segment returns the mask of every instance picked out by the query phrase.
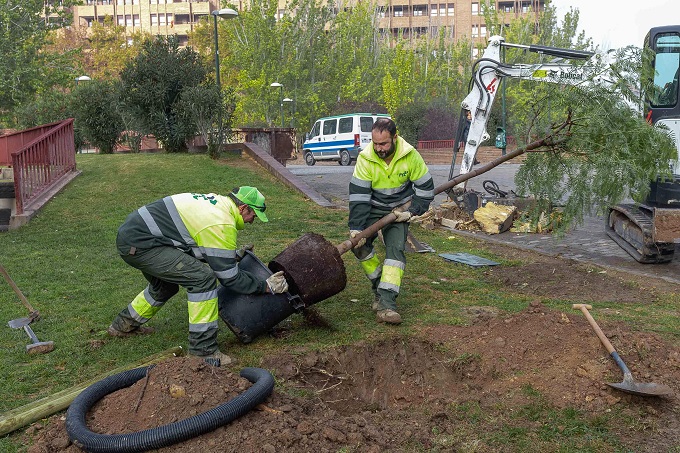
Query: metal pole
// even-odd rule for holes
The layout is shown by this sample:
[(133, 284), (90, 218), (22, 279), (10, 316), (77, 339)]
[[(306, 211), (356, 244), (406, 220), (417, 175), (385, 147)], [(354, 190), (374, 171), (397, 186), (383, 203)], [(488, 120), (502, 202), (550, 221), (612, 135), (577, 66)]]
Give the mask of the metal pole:
[(217, 20), (218, 18), (216, 14), (213, 14), (214, 20), (214, 30), (215, 52), (215, 58), (216, 78), (216, 82), (218, 89), (221, 86), (220, 79), (219, 56), (218, 41), (218, 25)]
[[(506, 140), (506, 145), (501, 150), (502, 154), (500, 155), (505, 156), (506, 154), (507, 139), (506, 116), (506, 83), (502, 83), (502, 92), (501, 97), (502, 105), (501, 120), (502, 128), (505, 134)], [(505, 48), (501, 48), (502, 55), (501, 56), (501, 61), (505, 62)]]
[(283, 107), (283, 85), (281, 85), (280, 90), (280, 109), (281, 123), (281, 127), (284, 128), (285, 126), (284, 114)]

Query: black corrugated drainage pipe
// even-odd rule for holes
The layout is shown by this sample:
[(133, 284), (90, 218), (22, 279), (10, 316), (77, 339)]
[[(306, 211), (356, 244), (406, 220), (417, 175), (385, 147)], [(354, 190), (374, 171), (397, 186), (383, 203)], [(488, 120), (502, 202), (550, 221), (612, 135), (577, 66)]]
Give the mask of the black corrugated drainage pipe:
[(165, 447), (207, 433), (236, 419), (266, 400), (273, 390), (274, 380), (270, 372), (260, 368), (244, 368), (239, 374), (253, 383), (251, 387), (233, 399), (210, 410), (183, 420), (155, 428), (133, 433), (109, 435), (94, 433), (86, 427), (86, 415), (93, 405), (105, 396), (116, 391), (130, 386), (145, 376), (149, 367), (141, 367), (111, 376), (92, 385), (79, 394), (70, 405), (66, 415), (66, 427), (69, 437), (74, 444), (88, 452), (100, 453), (140, 452)]

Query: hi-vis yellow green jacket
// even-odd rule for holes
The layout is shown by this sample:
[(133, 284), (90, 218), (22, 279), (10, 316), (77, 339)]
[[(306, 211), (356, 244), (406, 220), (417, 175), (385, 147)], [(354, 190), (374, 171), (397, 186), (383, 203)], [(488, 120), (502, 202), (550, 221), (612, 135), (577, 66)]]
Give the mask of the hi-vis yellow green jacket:
[(239, 270), (236, 254), (237, 231), (244, 229), (244, 222), (235, 203), (227, 196), (212, 194), (183, 193), (165, 197), (142, 207), (130, 214), (118, 231), (117, 245), (121, 254), (128, 254), (130, 247), (145, 249), (160, 246), (172, 246), (192, 255), (208, 264), (221, 284), (236, 293), (247, 294), (265, 292), (266, 282), (255, 277), (248, 272)]
[(395, 154), (388, 166), (375, 152), (372, 142), (359, 154), (349, 186), (349, 230), (362, 230), (366, 228), (369, 215), (372, 208), (384, 211), (386, 213), (408, 201), (412, 202), (409, 211), (415, 215), (420, 215), (426, 212), (434, 197), (434, 185), (433, 180), (425, 163), (420, 154), (408, 143), (404, 139), (397, 135)]

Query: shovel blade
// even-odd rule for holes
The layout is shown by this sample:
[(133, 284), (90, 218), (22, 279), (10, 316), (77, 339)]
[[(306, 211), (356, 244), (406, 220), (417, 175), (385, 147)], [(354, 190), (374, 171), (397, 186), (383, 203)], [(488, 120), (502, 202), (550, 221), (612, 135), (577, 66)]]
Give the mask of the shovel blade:
[(610, 387), (629, 393), (641, 396), (653, 396), (658, 397), (665, 396), (669, 396), (673, 394), (673, 392), (671, 388), (663, 384), (649, 383), (641, 383), (624, 379), (621, 383), (607, 383)]

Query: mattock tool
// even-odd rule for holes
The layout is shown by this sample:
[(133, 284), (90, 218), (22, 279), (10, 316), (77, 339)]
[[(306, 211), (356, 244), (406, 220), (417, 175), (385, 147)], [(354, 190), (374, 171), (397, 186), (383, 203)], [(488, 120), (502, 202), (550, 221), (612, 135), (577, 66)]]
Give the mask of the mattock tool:
[(20, 299), (25, 307), (29, 310), (29, 316), (12, 320), (8, 322), (9, 327), (16, 329), (23, 328), (31, 340), (31, 344), (26, 346), (26, 352), (30, 354), (41, 354), (51, 352), (54, 348), (54, 341), (40, 342), (30, 326), (33, 321), (38, 320), (40, 316), (38, 311), (31, 305), (2, 265), (0, 265), (0, 272), (11, 287)]

